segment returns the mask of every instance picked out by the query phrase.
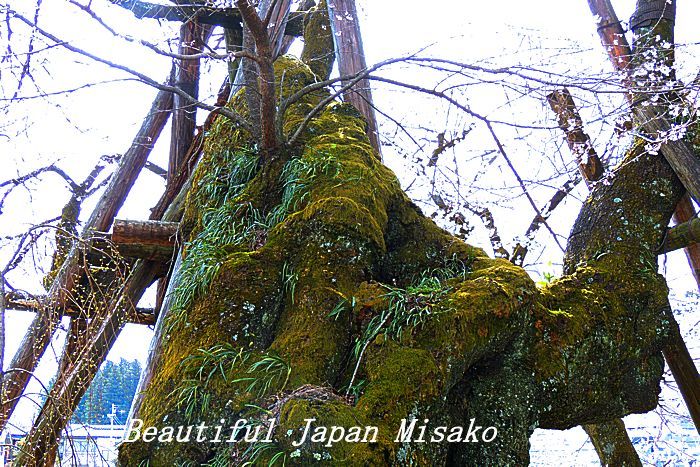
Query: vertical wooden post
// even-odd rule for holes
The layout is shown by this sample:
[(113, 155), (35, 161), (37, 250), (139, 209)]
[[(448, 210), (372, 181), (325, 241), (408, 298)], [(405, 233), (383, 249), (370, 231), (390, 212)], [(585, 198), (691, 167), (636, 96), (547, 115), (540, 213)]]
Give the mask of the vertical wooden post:
[[(187, 151), (191, 145), (194, 138), (196, 126), (196, 116), (197, 108), (181, 96), (176, 94), (173, 99), (172, 130), (171, 134), (170, 155), (168, 167), (168, 184), (172, 183), (181, 167)], [(198, 99), (200, 59), (184, 59), (176, 61), (175, 85), (194, 99)], [(180, 41), (178, 53), (182, 55), (193, 55), (201, 52), (201, 46), (207, 35), (205, 29), (212, 29), (208, 26), (200, 26), (196, 20), (191, 20), (181, 25), (180, 32)]]
[[(351, 76), (366, 69), (367, 65), (364, 52), (358, 17), (354, 0), (328, 0), (328, 11), (335, 44), (336, 55), (340, 76)], [(354, 105), (366, 120), (368, 125), (367, 132), (371, 144), (381, 158), (381, 147), (379, 139), (378, 129), (369, 80), (363, 79), (344, 94), (344, 100)]]

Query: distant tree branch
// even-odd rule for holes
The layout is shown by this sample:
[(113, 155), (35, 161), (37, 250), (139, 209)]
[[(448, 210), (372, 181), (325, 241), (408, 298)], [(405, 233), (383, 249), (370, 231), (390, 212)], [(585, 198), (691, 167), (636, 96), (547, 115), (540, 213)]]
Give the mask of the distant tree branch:
[(576, 160), (578, 167), (587, 183), (599, 180), (603, 175), (604, 171), (604, 167), (594, 147), (590, 137), (583, 129), (583, 122), (572, 96), (568, 89), (564, 88), (553, 92), (547, 96), (547, 100), (551, 108), (558, 118), (558, 122), (559, 126), (566, 136), (567, 143)]

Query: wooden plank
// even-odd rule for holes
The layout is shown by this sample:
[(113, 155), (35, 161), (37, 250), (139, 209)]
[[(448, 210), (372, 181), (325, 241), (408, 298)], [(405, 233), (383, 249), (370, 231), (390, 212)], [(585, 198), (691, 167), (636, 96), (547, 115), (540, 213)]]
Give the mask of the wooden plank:
[(700, 375), (681, 334), (678, 324), (674, 318), (670, 323), (671, 329), (671, 333), (667, 343), (663, 349), (663, 354), (671, 371), (691, 417), (696, 427), (696, 429), (700, 434)]
[(117, 245), (155, 245), (168, 247), (172, 249), (176, 243), (179, 229), (179, 223), (175, 222), (156, 221), (124, 220), (116, 219), (112, 230), (111, 241)]
[[(128, 10), (138, 19), (153, 19), (186, 22), (196, 18), (199, 23), (215, 26), (221, 26), (227, 29), (234, 29), (241, 30), (241, 17), (237, 8), (218, 8), (202, 5), (195, 5), (193, 1), (182, 5), (172, 6), (146, 2), (138, 0), (108, 0), (112, 3)], [(297, 37), (303, 35), (305, 16), (306, 11), (290, 12), (289, 19), (284, 25), (284, 34)]]

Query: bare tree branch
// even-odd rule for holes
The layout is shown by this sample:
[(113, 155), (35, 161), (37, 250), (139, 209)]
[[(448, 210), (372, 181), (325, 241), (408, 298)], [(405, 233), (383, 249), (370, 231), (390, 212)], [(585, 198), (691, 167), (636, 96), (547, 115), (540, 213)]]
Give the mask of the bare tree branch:
[(8, 9), (10, 14), (36, 30), (40, 34), (67, 49), (115, 69), (123, 71), (136, 77), (143, 82), (161, 91), (166, 91), (178, 95), (187, 102), (199, 108), (211, 111), (215, 110), (240, 125), (244, 128), (250, 130), (250, 123), (239, 114), (231, 109), (224, 107), (218, 108), (199, 101), (191, 97), (184, 91), (175, 86), (159, 83), (146, 75), (123, 65), (118, 64), (102, 58), (84, 50), (62, 41), (55, 36), (39, 27), (23, 16), (14, 10)]

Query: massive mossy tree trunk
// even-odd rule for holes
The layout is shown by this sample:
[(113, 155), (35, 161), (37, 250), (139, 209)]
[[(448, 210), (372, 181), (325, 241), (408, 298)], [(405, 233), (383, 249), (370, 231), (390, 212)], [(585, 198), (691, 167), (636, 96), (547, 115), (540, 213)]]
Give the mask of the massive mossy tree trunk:
[[(286, 458), (287, 464), (384, 465), (520, 465), (528, 463), (528, 438), (536, 427), (561, 429), (650, 410), (656, 406), (663, 366), (661, 348), (667, 336), (670, 311), (664, 279), (657, 273), (656, 250), (683, 189), (665, 160), (635, 145), (609, 184), (600, 184), (585, 204), (572, 233), (566, 259), (566, 276), (539, 290), (522, 268), (488, 256), (438, 228), (404, 195), (394, 175), (378, 161), (367, 139), (363, 119), (348, 105), (335, 104), (313, 119), (299, 145), (261, 160), (244, 133), (221, 118), (208, 138), (182, 224), (188, 239), (170, 309), (162, 317), (161, 350), (135, 416), (146, 426), (224, 425), (223, 441), (229, 438), (228, 426), (241, 418), (264, 425), (275, 419), (273, 443), (190, 442), (170, 442), (166, 432), (158, 440), (123, 443), (120, 452), (121, 465), (177, 465), (182, 462), (232, 464)], [(395, 443), (402, 419), (414, 419), (435, 426), (495, 426), (498, 436), (486, 443), (478, 431), (478, 442)], [(291, 444), (301, 438), (306, 419), (315, 419), (314, 426), (378, 426), (377, 443), (348, 442)], [(291, 93), (316, 79), (308, 66), (285, 57), (275, 64), (283, 93)], [(292, 129), (324, 95), (320, 92), (306, 97), (287, 112), (285, 124)], [(207, 440), (215, 439), (214, 428), (208, 428)], [(242, 105), (243, 97), (237, 96), (230, 105)]]

